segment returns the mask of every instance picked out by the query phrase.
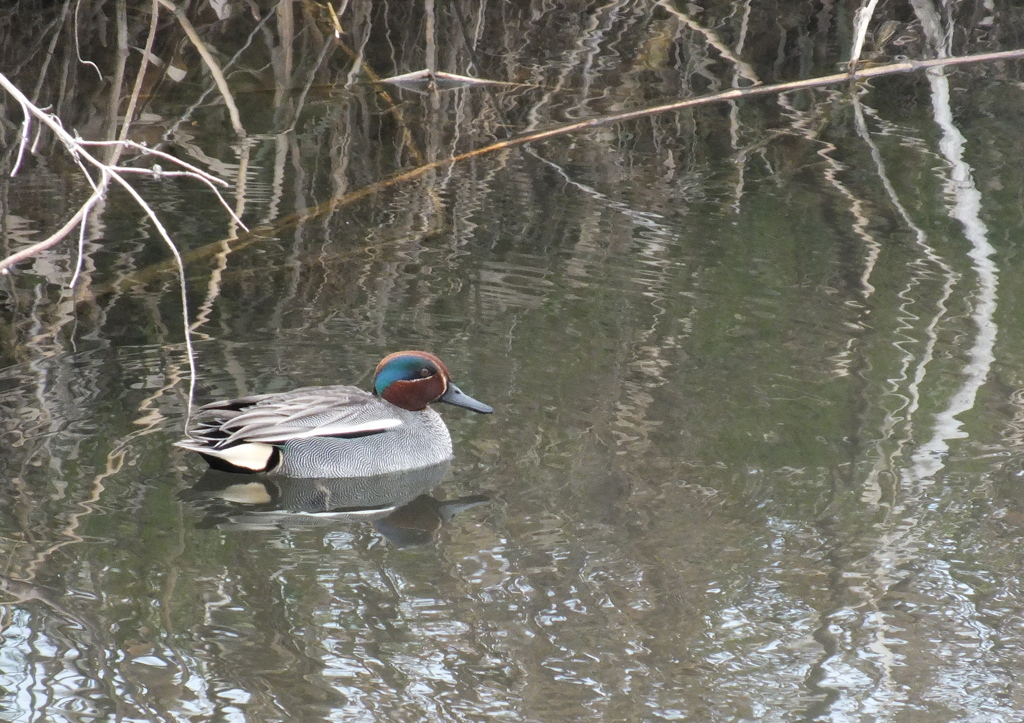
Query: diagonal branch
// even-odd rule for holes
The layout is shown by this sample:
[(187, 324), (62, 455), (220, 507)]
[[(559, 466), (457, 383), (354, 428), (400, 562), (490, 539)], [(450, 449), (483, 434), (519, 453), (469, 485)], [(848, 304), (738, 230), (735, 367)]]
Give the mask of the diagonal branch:
[(158, 0), (161, 6), (173, 13), (184, 31), (205, 62), (225, 102), (235, 132), (242, 138), (246, 135), (238, 110), (219, 64), (188, 19), (181, 7), (177, 6), (169, 0)]

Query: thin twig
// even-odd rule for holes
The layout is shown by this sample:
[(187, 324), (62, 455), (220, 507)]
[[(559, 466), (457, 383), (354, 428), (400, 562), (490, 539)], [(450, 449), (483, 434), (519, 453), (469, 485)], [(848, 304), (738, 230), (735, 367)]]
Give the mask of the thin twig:
[(215, 184), (227, 187), (230, 183), (170, 154), (134, 141), (120, 140), (108, 140), (110, 141), (76, 139), (78, 144), (84, 146), (97, 146), (120, 145), (137, 150), (144, 154), (158, 157), (177, 164), (185, 169), (210, 181)]
[(83, 215), (82, 221), (79, 225), (79, 236), (78, 251), (75, 270), (68, 286), (73, 289), (75, 288), (81, 272), (83, 264), (85, 252), (85, 241), (87, 226), (87, 218), (92, 206), (101, 198), (100, 194), (96, 193), (82, 206), (81, 211)]
[(21, 138), (15, 163), (10, 174), (11, 177), (15, 177), (19, 169), (24, 156), (24, 153), (27, 146), (30, 135), (31, 125), (31, 113), (24, 112), (24, 118), (22, 126)]
[(81, 49), (78, 34), (78, 15), (81, 4), (81, 0), (77, 0), (75, 8), (73, 33), (75, 42), (76, 55), (79, 62), (83, 64), (92, 66), (96, 71), (100, 81), (103, 82), (103, 75), (97, 64), (92, 61), (84, 59), (81, 55)]
[(247, 134), (240, 120), (239, 113), (225, 78), (217, 61), (213, 56), (192, 25), (181, 8), (168, 0), (159, 0), (159, 4), (173, 13), (184, 31), (201, 56), (214, 79), (225, 102), (234, 130), (241, 138)]
[[(45, 37), (51, 28), (56, 28), (51, 39), (38, 74), (36, 85), (32, 97), (32, 102), (37, 102), (43, 86), (48, 69), (61, 36), (61, 31), (70, 8), (71, 0), (66, 0), (60, 15), (42, 32), (41, 37)], [(22, 63), (23, 65), (32, 59), (35, 53), (31, 53)], [(17, 77), (20, 73), (21, 65), (11, 74)]]
[[(124, 120), (118, 138), (122, 142), (126, 141), (141, 91), (146, 71), (151, 61), (153, 45), (157, 28), (159, 11), (158, 0), (152, 0), (150, 11), (150, 23), (145, 46), (142, 52), (142, 56), (131, 94), (124, 115)], [(120, 146), (112, 155), (110, 162), (115, 165), (118, 161), (120, 154)]]
[[(114, 34), (116, 38), (116, 48), (114, 70), (110, 77), (110, 88), (108, 98), (108, 117), (107, 128), (108, 138), (113, 139), (118, 137), (118, 111), (120, 104), (125, 77), (129, 49), (128, 44), (127, 11), (126, 0), (116, 0), (115, 5), (116, 28)], [(120, 148), (115, 147), (105, 160), (112, 164), (116, 163), (121, 152)], [(130, 122), (130, 116), (126, 116), (125, 123)]]
[(750, 82), (755, 84), (760, 82), (756, 72), (752, 66), (737, 56), (719, 36), (714, 30), (702, 26), (687, 14), (678, 8), (669, 0), (658, 0), (657, 4), (679, 20), (683, 24), (704, 37), (707, 44), (716, 49), (724, 59), (733, 64), (738, 74)]
[(213, 192), (235, 222), (245, 230), (249, 230), (226, 201), (214, 184), (226, 187), (230, 185), (228, 182), (174, 156), (133, 141), (120, 140), (114, 141), (90, 141), (78, 139), (78, 144), (85, 146), (109, 146), (113, 145), (135, 149), (145, 155), (159, 157), (176, 164), (185, 169), (184, 171), (169, 171), (120, 166), (110, 166), (111, 169), (118, 172), (135, 173), (163, 176), (184, 176), (196, 178), (206, 184)]
[(234, 221), (245, 231), (249, 231), (248, 227), (236, 214), (219, 191), (208, 178), (202, 175), (198, 176), (192, 171), (169, 171), (121, 166), (110, 166), (111, 170), (118, 173), (130, 173), (164, 177), (183, 177), (196, 178), (205, 184), (211, 190)]
[[(169, 143), (181, 125), (189, 119), (195, 110), (201, 106), (212, 91), (212, 87), (207, 87), (178, 118), (167, 126), (162, 136), (162, 143)], [(230, 59), (223, 65), (223, 71), (230, 69), (238, 58), (248, 51), (257, 33), (261, 31), (271, 18), (276, 15), (276, 5), (265, 14), (250, 32), (245, 41)]]
[(64, 239), (84, 218), (90, 209), (103, 195), (102, 191), (97, 190), (93, 194), (63, 226), (44, 240), (23, 249), (0, 260), (0, 274), (6, 274), (9, 268), (54, 246)]
[(194, 353), (191, 337), (187, 298), (186, 278), (184, 269), (184, 265), (181, 255), (166, 229), (153, 210), (133, 187), (117, 173), (111, 173), (112, 179), (120, 184), (146, 213), (169, 248), (174, 258), (178, 272), (185, 333), (184, 338), (188, 359), (190, 372), (189, 401), (189, 413), (191, 409), (191, 401), (194, 395), (196, 380)]

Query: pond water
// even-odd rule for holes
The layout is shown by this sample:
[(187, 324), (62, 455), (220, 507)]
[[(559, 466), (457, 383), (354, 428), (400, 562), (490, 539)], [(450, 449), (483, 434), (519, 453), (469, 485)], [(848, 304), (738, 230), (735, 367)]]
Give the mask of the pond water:
[[(182, 436), (189, 407), (189, 371), (177, 278), (154, 228), (124, 194), (112, 193), (88, 228), (83, 279), (67, 288), (77, 260), (72, 241), (19, 266), (0, 289), (0, 589), (0, 718), (7, 720), (804, 720), (1007, 721), (1024, 711), (1024, 293), (1020, 86), (1015, 66), (881, 79), (853, 94), (848, 87), (664, 114), (489, 153), (361, 191), (400, 170), (444, 159), (514, 133), (651, 102), (679, 92), (676, 76), (655, 67), (679, 18), (630, 5), (630, 14), (600, 22), (559, 66), (550, 44), (522, 50), (537, 64), (509, 89), (459, 87), (434, 93), (349, 82), (279, 98), (240, 92), (247, 139), (232, 136), (220, 106), (161, 99), (140, 128), (233, 182), (227, 197), (253, 232), (236, 227), (207, 189), (186, 179), (144, 176), (134, 181), (184, 252), (198, 402), (335, 382), (368, 387), (375, 364), (389, 351), (426, 348), (445, 360), (459, 388), (496, 408), (488, 417), (441, 404), (456, 447), (452, 467), (393, 481), (380, 497), (337, 486), (310, 500), (307, 490), (259, 477), (234, 488), (173, 443)], [(86, 195), (74, 167), (38, 163), (5, 185), (8, 248), (66, 218)]]

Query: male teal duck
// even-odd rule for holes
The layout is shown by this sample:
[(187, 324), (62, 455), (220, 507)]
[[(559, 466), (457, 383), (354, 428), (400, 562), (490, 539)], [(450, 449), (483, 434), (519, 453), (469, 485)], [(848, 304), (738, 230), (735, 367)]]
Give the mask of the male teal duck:
[(440, 415), (427, 405), (440, 401), (488, 415), (493, 408), (468, 396), (450, 381), (448, 369), (435, 355), (421, 351), (399, 351), (384, 357), (375, 370), (372, 394), (352, 386), (306, 387), (283, 393), (257, 395), (205, 405), (197, 412), (194, 428), (176, 446), (200, 453), (214, 469), (235, 472), (263, 472), (296, 478), (373, 476), (434, 465), (452, 458), (451, 436)]

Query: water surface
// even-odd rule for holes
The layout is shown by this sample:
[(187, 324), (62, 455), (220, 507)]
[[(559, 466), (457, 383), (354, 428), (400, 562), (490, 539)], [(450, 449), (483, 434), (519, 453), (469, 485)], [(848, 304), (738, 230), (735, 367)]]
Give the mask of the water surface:
[[(703, 85), (711, 71), (681, 50), (705, 46), (676, 15), (631, 5), (584, 20), (548, 9), (531, 47), (478, 57), (480, 73), (526, 85), (503, 89), (459, 88), (434, 95), (351, 82), (333, 65), (330, 85), (272, 104), (241, 92), (250, 136), (243, 144), (224, 132), (216, 104), (191, 111), (203, 122), (173, 124), (188, 108), (154, 103), (153, 127), (190, 156), (215, 158), (253, 235), (234, 227), (206, 189), (179, 179), (139, 178), (138, 185), (186, 253), (196, 401), (330, 383), (368, 384), (378, 359), (399, 348), (428, 348), (446, 361), (459, 387), (497, 409), (490, 417), (444, 408), (457, 453), (447, 476), (361, 514), (318, 515), (277, 502), (266, 489), (248, 503), (202, 490), (204, 463), (173, 447), (188, 415), (189, 373), (179, 292), (161, 243), (127, 198), (113, 194), (87, 236), (85, 275), (74, 293), (66, 285), (77, 259), (67, 246), (39, 257), (3, 280), (0, 349), (0, 549), (3, 555), (2, 716), (11, 720), (915, 720), (1014, 720), (1021, 702), (1024, 383), (1020, 254), (1019, 84), (1009, 69), (883, 80), (853, 96), (846, 88), (681, 112), (579, 133), (448, 165), (353, 200), (347, 195), (398, 170), (463, 152), (504, 134), (662, 99)], [(32, 200), (41, 183), (75, 183), (72, 171), (36, 166), (5, 187), (13, 211), (33, 233), (49, 227)], [(371, 44), (366, 56), (398, 73), (417, 69), (415, 58)], [(734, 18), (709, 6), (704, 20), (725, 34)], [(7, 229), (8, 247), (33, 234)], [(498, 59), (519, 63), (504, 77)]]

